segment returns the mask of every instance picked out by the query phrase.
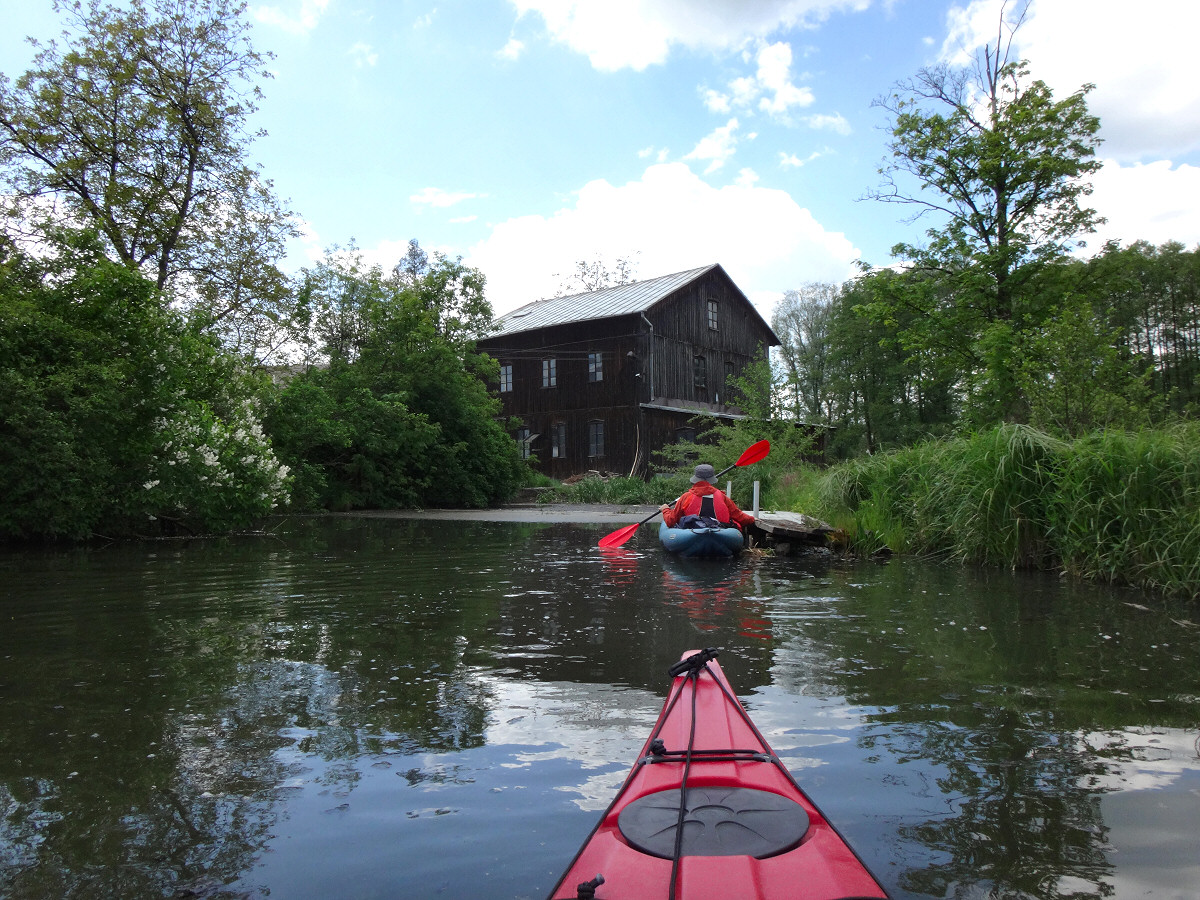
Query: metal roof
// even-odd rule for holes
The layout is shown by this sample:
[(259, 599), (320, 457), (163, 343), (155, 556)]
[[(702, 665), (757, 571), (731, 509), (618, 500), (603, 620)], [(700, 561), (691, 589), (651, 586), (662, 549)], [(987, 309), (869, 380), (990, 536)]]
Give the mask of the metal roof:
[(639, 282), (606, 288), (591, 292), (541, 300), (527, 304), (504, 315), (495, 321), (496, 329), (487, 335), (487, 340), (543, 327), (601, 319), (644, 312), (682, 286), (716, 268), (717, 263), (706, 266)]

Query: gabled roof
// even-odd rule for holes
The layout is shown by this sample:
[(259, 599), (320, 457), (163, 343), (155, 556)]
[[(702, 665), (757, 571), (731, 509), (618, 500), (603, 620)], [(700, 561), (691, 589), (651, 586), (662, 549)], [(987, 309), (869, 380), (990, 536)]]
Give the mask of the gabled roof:
[(598, 290), (591, 292), (535, 301), (505, 314), (496, 321), (497, 329), (486, 336), (485, 340), (549, 326), (603, 319), (645, 312), (683, 286), (715, 269), (720, 269), (718, 263), (643, 281)]

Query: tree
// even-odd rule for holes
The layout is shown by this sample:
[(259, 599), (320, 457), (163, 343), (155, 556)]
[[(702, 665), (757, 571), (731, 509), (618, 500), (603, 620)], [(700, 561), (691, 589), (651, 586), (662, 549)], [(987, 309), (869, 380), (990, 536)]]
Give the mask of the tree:
[(314, 368), (289, 383), (273, 405), (266, 422), (280, 456), (296, 471), (297, 502), (307, 507), (366, 508), (429, 506), (488, 506), (510, 495), (527, 473), (516, 446), (499, 421), (500, 402), (488, 394), (487, 384), (498, 380), (498, 363), (474, 351), (474, 339), (492, 319), (481, 273), (436, 253), (431, 260), (413, 241), (404, 260), (386, 276), (379, 266), (366, 266), (359, 253), (334, 252), (306, 274), (304, 306), (312, 321), (310, 359), (328, 358), (328, 368)]
[(957, 371), (949, 358), (931, 348), (912, 350), (899, 337), (914, 328), (915, 314), (901, 306), (882, 315), (879, 310), (885, 305), (880, 298), (926, 292), (929, 279), (919, 273), (882, 270), (864, 274), (842, 286), (837, 298), (830, 330), (830, 391), (838, 408), (830, 447), (835, 456), (848, 456), (901, 446), (948, 431), (957, 413), (955, 383)]
[(890, 156), (881, 167), (883, 186), (869, 194), (872, 198), (916, 207), (913, 221), (929, 213), (940, 223), (927, 231), (927, 245), (898, 244), (892, 252), (943, 283), (943, 289), (885, 297), (885, 307), (906, 306), (919, 316), (918, 326), (904, 336), (911, 348), (942, 344), (956, 349), (966, 362), (965, 378), (982, 418), (1010, 416), (1017, 392), (1011, 373), (1019, 334), (1048, 313), (1031, 305), (1024, 288), (1039, 264), (1055, 258), (1102, 220), (1082, 203), (1091, 191), (1087, 178), (1100, 167), (1095, 155), (1099, 120), (1088, 112), (1085, 96), (1093, 86), (1086, 85), (1059, 102), (1042, 80), (1030, 80), (1027, 63), (1011, 58), (1013, 36), (1025, 17), (1025, 4), (1008, 20), (1005, 5), (995, 41), (980, 49), (969, 67), (957, 68), (944, 64), (924, 69), (876, 103), (893, 116)]
[(780, 339), (779, 355), (785, 368), (787, 390), (790, 397), (790, 412), (795, 418), (827, 424), (833, 423), (834, 403), (830, 388), (831, 369), (830, 356), (832, 349), (830, 333), (839, 286), (834, 284), (809, 283), (796, 290), (787, 291), (775, 310), (772, 319), (772, 329)]
[(1085, 270), (1080, 277), (1098, 310), (1120, 334), (1119, 342), (1124, 352), (1142, 359), (1143, 365), (1154, 369), (1154, 388), (1175, 412), (1186, 412), (1200, 403), (1200, 247), (1189, 251), (1178, 242), (1169, 242), (1158, 248), (1140, 240), (1124, 248), (1112, 242), (1085, 264), (1075, 264)]
[(623, 285), (634, 282), (638, 263), (629, 256), (618, 257), (612, 270), (602, 257), (598, 256), (591, 260), (576, 260), (574, 272), (566, 276), (557, 273), (553, 276), (561, 279), (554, 297), (597, 291), (607, 287)]
[(291, 216), (245, 157), (252, 137), (246, 126), (260, 96), (257, 80), (268, 76), (266, 56), (252, 49), (244, 4), (230, 0), (134, 0), (119, 7), (92, 0), (86, 5), (56, 1), (55, 8), (66, 16), (65, 46), (32, 42), (39, 50), (34, 67), (12, 83), (0, 75), (0, 168), (11, 192), (8, 220), (41, 234), (49, 223), (82, 224), (97, 230), (111, 259), (145, 274), (173, 298), (198, 308), (206, 325), (238, 332), (237, 318), (269, 316), (282, 300), (282, 278), (274, 267), (295, 227)]
[(224, 531), (249, 525), (287, 499), (287, 468), (280, 466), (260, 428), (250, 380), (238, 360), (163, 304), (152, 281), (104, 257), (93, 234), (65, 233), (55, 254), (35, 258), (0, 242), (0, 398), (0, 482), (6, 501), (0, 513), (0, 537), (85, 537), (96, 532), (112, 536), (159, 531)]
[(1150, 386), (1151, 369), (1141, 373), (1136, 370), (1136, 360), (1123, 353), (1108, 322), (1094, 313), (1090, 303), (1068, 296), (1053, 316), (1025, 340), (1017, 377), (1023, 396), (1029, 407), (1030, 424), (1047, 431), (1076, 438), (1090, 431), (1106, 428), (1137, 428), (1150, 426), (1157, 403)]

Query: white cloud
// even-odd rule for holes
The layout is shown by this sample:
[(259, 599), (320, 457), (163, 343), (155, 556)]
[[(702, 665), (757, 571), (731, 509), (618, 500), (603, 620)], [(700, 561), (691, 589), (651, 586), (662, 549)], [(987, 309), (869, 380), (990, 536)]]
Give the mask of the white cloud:
[(736, 131), (739, 126), (738, 119), (732, 118), (723, 126), (719, 127), (702, 139), (692, 151), (685, 155), (684, 159), (693, 159), (710, 162), (705, 172), (709, 174), (721, 168), (728, 159), (732, 157), (736, 149), (737, 143)]
[(1200, 167), (1183, 164), (1174, 167), (1169, 160), (1123, 166), (1115, 160), (1107, 160), (1093, 178), (1093, 193), (1086, 202), (1108, 220), (1088, 240), (1087, 253), (1098, 251), (1106, 240), (1118, 240), (1125, 245), (1141, 239), (1157, 245), (1172, 240), (1179, 241), (1190, 247), (1200, 246)]
[(748, 188), (754, 186), (760, 179), (756, 172), (750, 168), (744, 168), (739, 171), (734, 183), (739, 186)]
[(525, 48), (525, 44), (521, 41), (515, 38), (510, 38), (506, 45), (496, 54), (502, 58), (511, 61), (517, 60), (522, 54)]
[(353, 58), (357, 68), (361, 68), (365, 66), (375, 66), (379, 57), (378, 53), (368, 44), (362, 42), (358, 42), (351, 47), (347, 54)]
[(787, 122), (792, 108), (810, 106), (815, 98), (810, 88), (795, 85), (792, 80), (791, 66), (793, 57), (791, 46), (785, 42), (758, 42), (753, 58), (757, 69), (753, 76), (744, 76), (730, 81), (726, 93), (708, 88), (702, 94), (706, 108), (713, 112), (756, 109), (776, 119)]
[(255, 21), (267, 25), (278, 27), (289, 33), (300, 35), (309, 33), (315, 28), (328, 5), (329, 0), (301, 0), (298, 9), (293, 2), (286, 10), (280, 6), (256, 6), (251, 9), (251, 14)]
[(850, 124), (839, 112), (834, 114), (816, 114), (803, 117), (803, 122), (811, 128), (818, 130), (829, 130), (844, 136), (850, 135), (852, 131)]
[(707, 109), (711, 112), (719, 114), (728, 114), (732, 108), (730, 97), (718, 91), (711, 89), (705, 89), (703, 92), (703, 102)]
[(814, 151), (804, 158), (800, 158), (794, 154), (790, 154), (781, 151), (779, 154), (780, 160), (780, 166), (783, 168), (799, 168), (819, 158), (824, 154), (820, 151)]
[(588, 57), (595, 68), (610, 71), (628, 67), (639, 71), (665, 61), (674, 47), (725, 51), (741, 46), (747, 39), (764, 38), (781, 29), (814, 26), (834, 12), (865, 10), (871, 0), (707, 0), (703, 3), (669, 0), (510, 0), (520, 16), (537, 13), (543, 20), (551, 38)]
[(468, 200), (486, 196), (482, 194), (463, 192), (450, 192), (436, 187), (427, 187), (409, 197), (410, 201), (419, 206), (423, 205), (435, 208), (446, 208)]
[(719, 262), (768, 319), (781, 293), (806, 281), (841, 281), (850, 276), (859, 252), (843, 234), (828, 232), (785, 191), (758, 187), (752, 174), (744, 170), (737, 183), (716, 189), (679, 162), (647, 167), (640, 179), (617, 187), (602, 179), (589, 182), (578, 193), (575, 204), (549, 216), (527, 215), (498, 223), (487, 238), (470, 248), (466, 262), (481, 269), (488, 278), (488, 296), (498, 314), (553, 293), (558, 284), (552, 273), (569, 271), (577, 260), (603, 256), (611, 259), (639, 254), (639, 277), (647, 278)]
[[(1124, 161), (1147, 160), (1200, 150), (1200, 79), (1195, 78), (1195, 35), (1200, 33), (1200, 3), (1145, 2), (1132, 9), (1097, 6), (1093, 0), (1033, 0), (1026, 23), (1016, 33), (1018, 57), (1029, 60), (1032, 77), (1044, 80), (1061, 100), (1088, 83), (1096, 85), (1087, 98), (1090, 110), (1100, 117), (1104, 153)], [(966, 6), (953, 8), (948, 15), (949, 37), (943, 47), (943, 58), (959, 63), (985, 42), (995, 40), (1001, 0), (975, 0)]]
[(763, 46), (759, 51), (757, 78), (764, 94), (759, 101), (759, 109), (776, 118), (785, 117), (793, 106), (805, 107), (812, 104), (814, 97), (810, 89), (793, 85), (791, 78), (792, 48), (789, 44), (780, 42)]

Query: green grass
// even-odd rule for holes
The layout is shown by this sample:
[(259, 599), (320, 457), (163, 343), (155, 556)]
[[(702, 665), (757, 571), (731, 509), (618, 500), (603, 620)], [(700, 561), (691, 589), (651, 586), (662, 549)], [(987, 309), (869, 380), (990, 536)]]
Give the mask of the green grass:
[(1066, 442), (1025, 426), (1006, 425), (960, 438), (934, 442), (850, 462), (822, 472), (799, 472), (789, 492), (778, 495), (779, 508), (801, 509), (847, 531), (856, 550), (868, 553), (885, 546), (896, 552), (943, 557), (993, 566), (1059, 569), (1090, 579), (1133, 585), (1169, 594), (1200, 597), (1200, 426), (1189, 423), (1166, 429), (1133, 433), (1103, 432)]

